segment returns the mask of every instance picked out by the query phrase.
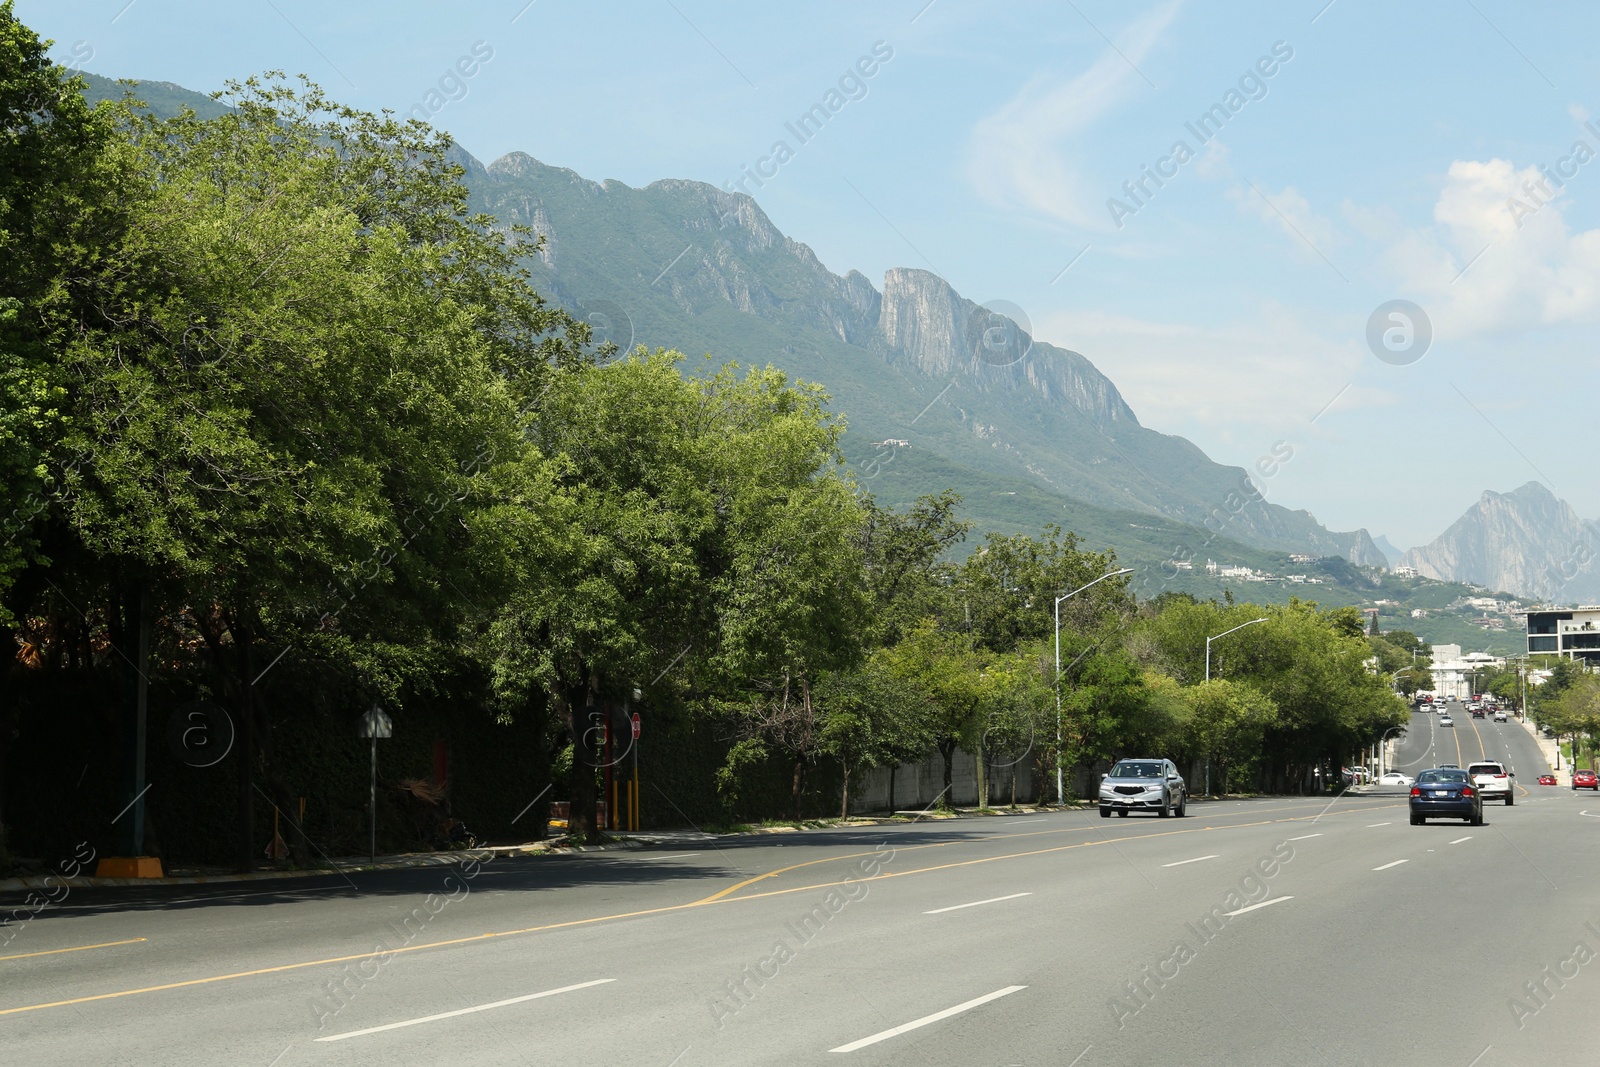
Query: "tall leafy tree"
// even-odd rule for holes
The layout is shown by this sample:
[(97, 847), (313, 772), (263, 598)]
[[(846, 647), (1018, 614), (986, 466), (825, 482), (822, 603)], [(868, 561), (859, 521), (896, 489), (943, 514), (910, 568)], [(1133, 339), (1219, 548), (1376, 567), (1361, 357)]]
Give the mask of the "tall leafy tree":
[(92, 109), (84, 102), (82, 80), (49, 61), (44, 42), (16, 18), (11, 0), (0, 1), (0, 263), (0, 463), (0, 623), (14, 618), (6, 592), (34, 548), (47, 516), (49, 492), (62, 476), (62, 468), (83, 461), (60, 448), (66, 413), (66, 381), (60, 371), (61, 355), (96, 315), (91, 281), (126, 230), (130, 157), (117, 130), (117, 110), (108, 104)]
[(584, 330), (533, 294), (506, 238), (466, 209), (466, 192), (443, 135), (339, 106), (314, 86), (251, 81), (229, 87), (229, 111), (216, 119), (136, 117), (128, 134), (139, 177), (126, 233), (95, 279), (93, 299), (101, 317), (72, 341), (61, 364), (72, 395), (65, 452), (90, 458), (63, 473), (56, 495), (62, 523), (113, 574), (116, 587), (161, 588), (201, 635), (242, 726), (241, 844), (249, 847), (252, 767), (260, 760), (280, 807), (289, 815), (288, 792), (276, 767), (258, 679), (299, 633), (331, 630), (354, 636), (446, 631), (494, 575), (477, 565), (471, 512), (493, 466), (521, 453), (518, 408), (558, 366), (577, 361)]

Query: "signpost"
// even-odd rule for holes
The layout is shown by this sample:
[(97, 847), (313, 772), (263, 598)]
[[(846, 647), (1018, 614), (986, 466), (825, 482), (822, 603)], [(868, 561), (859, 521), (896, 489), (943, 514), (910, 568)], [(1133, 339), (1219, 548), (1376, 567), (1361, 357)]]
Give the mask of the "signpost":
[[(639, 810), (640, 806), (638, 762), (638, 740), (641, 734), (641, 717), (636, 711), (631, 717), (631, 729), (633, 741), (632, 750), (632, 782), (630, 790), (630, 829), (636, 832), (639, 828)], [(635, 689), (634, 695), (637, 700), (640, 692)]]
[(370, 860), (375, 864), (376, 852), (376, 796), (377, 738), (392, 738), (392, 720), (378, 705), (373, 704), (363, 716), (360, 725), (359, 736), (371, 739), (371, 770), (369, 796), (370, 810)]

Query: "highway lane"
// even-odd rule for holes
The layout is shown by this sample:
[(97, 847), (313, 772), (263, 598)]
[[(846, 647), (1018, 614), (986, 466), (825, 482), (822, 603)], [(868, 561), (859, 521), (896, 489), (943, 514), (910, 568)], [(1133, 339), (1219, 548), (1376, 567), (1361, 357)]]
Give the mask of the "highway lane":
[[(40, 915), (5, 953), (146, 940), (0, 962), (0, 1040), (18, 1062), (309, 1063), (884, 1063), (1146, 1064), (1156, 1049), (1199, 1063), (1390, 1062), (1421, 1058), (1488, 1065), (1587, 1052), (1586, 1016), (1600, 990), (1599, 968), (1570, 963), (1578, 941), (1600, 952), (1600, 913), (1583, 889), (1596, 878), (1600, 800), (1550, 788), (1541, 803), (1491, 809), (1486, 827), (1408, 826), (1402, 798), (1270, 799), (1194, 804), (1189, 819), (1103, 819), (1086, 812), (732, 839), (696, 849), (489, 862), (451, 888), (440, 870), (392, 872), (283, 890), (177, 887), (117, 909), (105, 891), (75, 891), (62, 908)], [(1518, 741), (1479, 725), (1486, 749)], [(1531, 999), (1522, 983), (1542, 983), (1543, 999)], [(377, 943), (405, 952), (368, 958)]]
[(1538, 793), (1537, 777), (1551, 768), (1527, 730), (1518, 722), (1495, 723), (1491, 718), (1473, 719), (1461, 702), (1452, 702), (1449, 708), (1454, 727), (1440, 727), (1436, 712), (1413, 712), (1408, 727), (1396, 745), (1391, 768), (1413, 776), (1420, 770), (1446, 763), (1466, 767), (1472, 762), (1487, 759), (1501, 761), (1517, 774), (1515, 794), (1518, 799)]

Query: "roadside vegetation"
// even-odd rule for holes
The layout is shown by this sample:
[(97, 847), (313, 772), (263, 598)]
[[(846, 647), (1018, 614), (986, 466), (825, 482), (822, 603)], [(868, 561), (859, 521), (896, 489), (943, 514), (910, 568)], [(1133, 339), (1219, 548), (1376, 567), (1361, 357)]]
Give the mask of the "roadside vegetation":
[[(376, 704), (395, 720), (395, 738), (381, 741), (383, 844), (427, 841), (441, 800), (427, 780), (449, 782), (444, 804), (484, 836), (541, 836), (552, 799), (567, 799), (572, 834), (598, 837), (605, 768), (645, 767), (639, 806), (651, 824), (731, 823), (844, 815), (865, 772), (937, 755), (948, 788), (956, 759), (975, 758), (990, 804), (1040, 801), (1061, 766), (1076, 780), (1132, 753), (1211, 763), (1219, 789), (1307, 792), (1406, 716), (1395, 688), (1414, 648), (1365, 635), (1358, 609), (1134, 597), (1123, 578), (1103, 581), (1060, 603), (1060, 675), (1055, 670), (1055, 599), (1117, 569), (1117, 560), (1057, 528), (970, 544), (955, 494), (933, 494), (902, 510), (883, 509), (851, 479), (838, 451), (843, 424), (818, 384), (791, 380), (751, 353), (616, 352), (533, 291), (523, 267), (538, 238), (472, 213), (446, 139), (421, 124), (357, 112), (277, 75), (230, 86), (222, 116), (157, 118), (128, 101), (89, 106), (6, 3), (0, 10), (0, 357), (0, 620), (12, 637), (0, 676), (0, 850), (42, 857), (109, 840), (132, 693), (149, 703), (147, 851), (251, 866), (276, 830), (300, 864), (365, 842), (367, 751), (356, 724)], [(182, 761), (167, 723), (198, 701), (221, 709), (237, 731), (227, 758), (204, 768)], [(1205, 679), (1206, 638), (1260, 617), (1267, 620), (1214, 643)], [(638, 745), (623, 744), (630, 712), (645, 723)], [(1030, 768), (1035, 796), (1018, 795), (1019, 767)]]

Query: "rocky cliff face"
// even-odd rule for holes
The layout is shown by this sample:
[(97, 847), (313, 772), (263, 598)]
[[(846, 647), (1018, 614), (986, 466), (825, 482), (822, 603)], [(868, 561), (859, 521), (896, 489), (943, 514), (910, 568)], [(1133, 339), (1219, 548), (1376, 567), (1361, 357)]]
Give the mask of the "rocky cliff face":
[(1002, 308), (986, 308), (962, 297), (943, 279), (929, 271), (896, 267), (885, 275), (877, 338), (892, 360), (909, 361), (919, 372), (935, 378), (970, 377), (984, 390), (1019, 390), (1033, 394), (1050, 405), (1071, 405), (1103, 431), (1119, 425), (1135, 427), (1139, 422), (1111, 381), (1081, 355), (1036, 340)]
[(1156, 514), (1261, 548), (1342, 556), (1360, 565), (1382, 565), (1385, 559), (1364, 531), (1332, 533), (1307, 513), (1270, 504), (1253, 493), (1244, 470), (1214, 463), (1189, 441), (1144, 428), (1111, 381), (1081, 354), (1034, 339), (1020, 308), (976, 305), (930, 271), (897, 267), (886, 272), (881, 291), (859, 272), (833, 274), (806, 245), (781, 233), (751, 197), (692, 181), (662, 180), (638, 190), (615, 181), (595, 182), (514, 152), (483, 169), (465, 161), (476, 207), (496, 215), (502, 225), (525, 224), (544, 239), (539, 258), (530, 264), (537, 289), (581, 314), (598, 308), (609, 320), (621, 311), (633, 326), (633, 340), (755, 362), (769, 359), (793, 373), (825, 383), (853, 428), (876, 438), (919, 438), (916, 448), (937, 447), (967, 466), (1018, 473), (1094, 506)]
[(1580, 518), (1571, 507), (1537, 482), (1530, 482), (1507, 494), (1485, 491), (1477, 503), (1433, 542), (1406, 553), (1401, 562), (1432, 578), (1468, 582), (1545, 601), (1593, 600), (1600, 596), (1600, 577), (1594, 561), (1600, 549), (1600, 525)]

